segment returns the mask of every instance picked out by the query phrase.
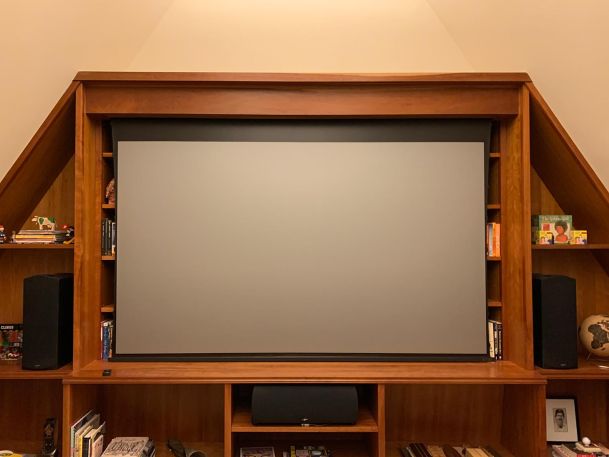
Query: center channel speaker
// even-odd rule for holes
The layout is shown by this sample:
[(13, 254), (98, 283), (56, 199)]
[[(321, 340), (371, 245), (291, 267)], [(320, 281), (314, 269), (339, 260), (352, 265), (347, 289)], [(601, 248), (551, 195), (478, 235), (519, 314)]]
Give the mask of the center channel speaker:
[(577, 368), (578, 364), (577, 343), (576, 292), (576, 280), (567, 276), (534, 274), (533, 279), (533, 307), (534, 329), (534, 352), (535, 364), (540, 367), (550, 369), (568, 369)]
[(358, 394), (355, 386), (335, 385), (258, 385), (253, 387), (252, 398), (252, 421), (253, 425), (272, 424), (305, 425), (353, 424), (357, 421), (358, 413)]
[(38, 370), (56, 369), (72, 361), (73, 307), (73, 275), (69, 273), (32, 276), (24, 279), (23, 310), (23, 350), (22, 369)]

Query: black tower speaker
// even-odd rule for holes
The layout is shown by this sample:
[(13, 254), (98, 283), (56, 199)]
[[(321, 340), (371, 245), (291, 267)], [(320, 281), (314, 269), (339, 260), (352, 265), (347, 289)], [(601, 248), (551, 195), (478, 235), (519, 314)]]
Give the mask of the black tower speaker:
[(534, 354), (535, 362), (538, 367), (553, 369), (564, 369), (577, 368), (578, 364), (577, 345), (576, 294), (576, 279), (564, 276), (534, 274), (533, 279)]
[(23, 316), (23, 349), (22, 368), (36, 370), (56, 369), (72, 361), (73, 303), (73, 275), (69, 273), (32, 276), (24, 279)]

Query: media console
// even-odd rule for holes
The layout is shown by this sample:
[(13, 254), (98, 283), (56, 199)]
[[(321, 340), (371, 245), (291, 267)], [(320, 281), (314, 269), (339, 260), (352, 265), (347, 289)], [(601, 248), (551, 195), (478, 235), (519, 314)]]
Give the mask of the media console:
[[(0, 322), (22, 322), (22, 278), (36, 274), (74, 271), (74, 330), (73, 363), (56, 371), (26, 372), (15, 364), (0, 364), (0, 447), (37, 453), (44, 419), (58, 417), (62, 432), (62, 456), (69, 457), (69, 425), (89, 409), (97, 409), (108, 424), (107, 437), (149, 435), (158, 443), (159, 457), (170, 456), (161, 443), (173, 437), (214, 457), (234, 457), (243, 444), (324, 443), (338, 456), (398, 457), (400, 444), (408, 441), (489, 444), (510, 457), (541, 457), (547, 454), (545, 438), (545, 400), (546, 396), (577, 396), (581, 431), (594, 440), (609, 440), (609, 374), (581, 358), (577, 370), (539, 370), (533, 364), (531, 279), (533, 272), (569, 275), (578, 281), (578, 319), (608, 309), (605, 298), (609, 292), (609, 195), (526, 74), (339, 75), (181, 73), (79, 73), (0, 185), (0, 214), (7, 233), (20, 229), (33, 214), (49, 214), (76, 227), (75, 245), (35, 246), (0, 245), (4, 273), (0, 278)], [(101, 255), (101, 220), (117, 210), (103, 200), (105, 187), (114, 174), (110, 120), (125, 117), (320, 119), (437, 118), (483, 118), (491, 120), (487, 220), (502, 223), (502, 256), (485, 261), (488, 316), (504, 323), (504, 361), (482, 363), (454, 362), (106, 362), (100, 359), (100, 322), (114, 312), (115, 257)], [(257, 384), (357, 384), (362, 392), (356, 424), (319, 427), (298, 427), (283, 425), (252, 426), (246, 391)], [(590, 243), (585, 247), (555, 246), (551, 249), (531, 249), (530, 218), (531, 213), (573, 213), (574, 223), (588, 229)], [(169, 236), (183, 221), (167, 221), (167, 226), (153, 228)], [(371, 340), (383, 329), (362, 328), (361, 338)], [(458, 328), (446, 338), (460, 338)]]

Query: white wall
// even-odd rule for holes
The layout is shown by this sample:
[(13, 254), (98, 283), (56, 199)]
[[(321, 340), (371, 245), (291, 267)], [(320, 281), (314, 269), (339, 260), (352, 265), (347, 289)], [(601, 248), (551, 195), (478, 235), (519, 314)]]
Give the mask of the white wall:
[(603, 124), (609, 110), (609, 96), (604, 84), (609, 80), (609, 27), (609, 2), (602, 0), (567, 1), (481, 0), (171, 0), (42, 0), (26, 2), (0, 2), (0, 176), (5, 174), (78, 70), (148, 71), (364, 72), (527, 71), (605, 183), (609, 185), (609, 130)]

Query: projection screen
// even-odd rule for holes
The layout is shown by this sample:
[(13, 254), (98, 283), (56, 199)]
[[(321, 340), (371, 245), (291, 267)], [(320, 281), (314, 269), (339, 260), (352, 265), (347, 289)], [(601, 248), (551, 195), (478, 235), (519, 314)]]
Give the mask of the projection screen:
[(120, 141), (116, 142), (117, 206), (116, 319), (115, 353), (118, 357), (207, 355), (233, 358), (296, 356), (327, 357), (389, 355), (443, 355), (482, 356), (487, 352), (485, 245), (486, 199), (485, 141)]

